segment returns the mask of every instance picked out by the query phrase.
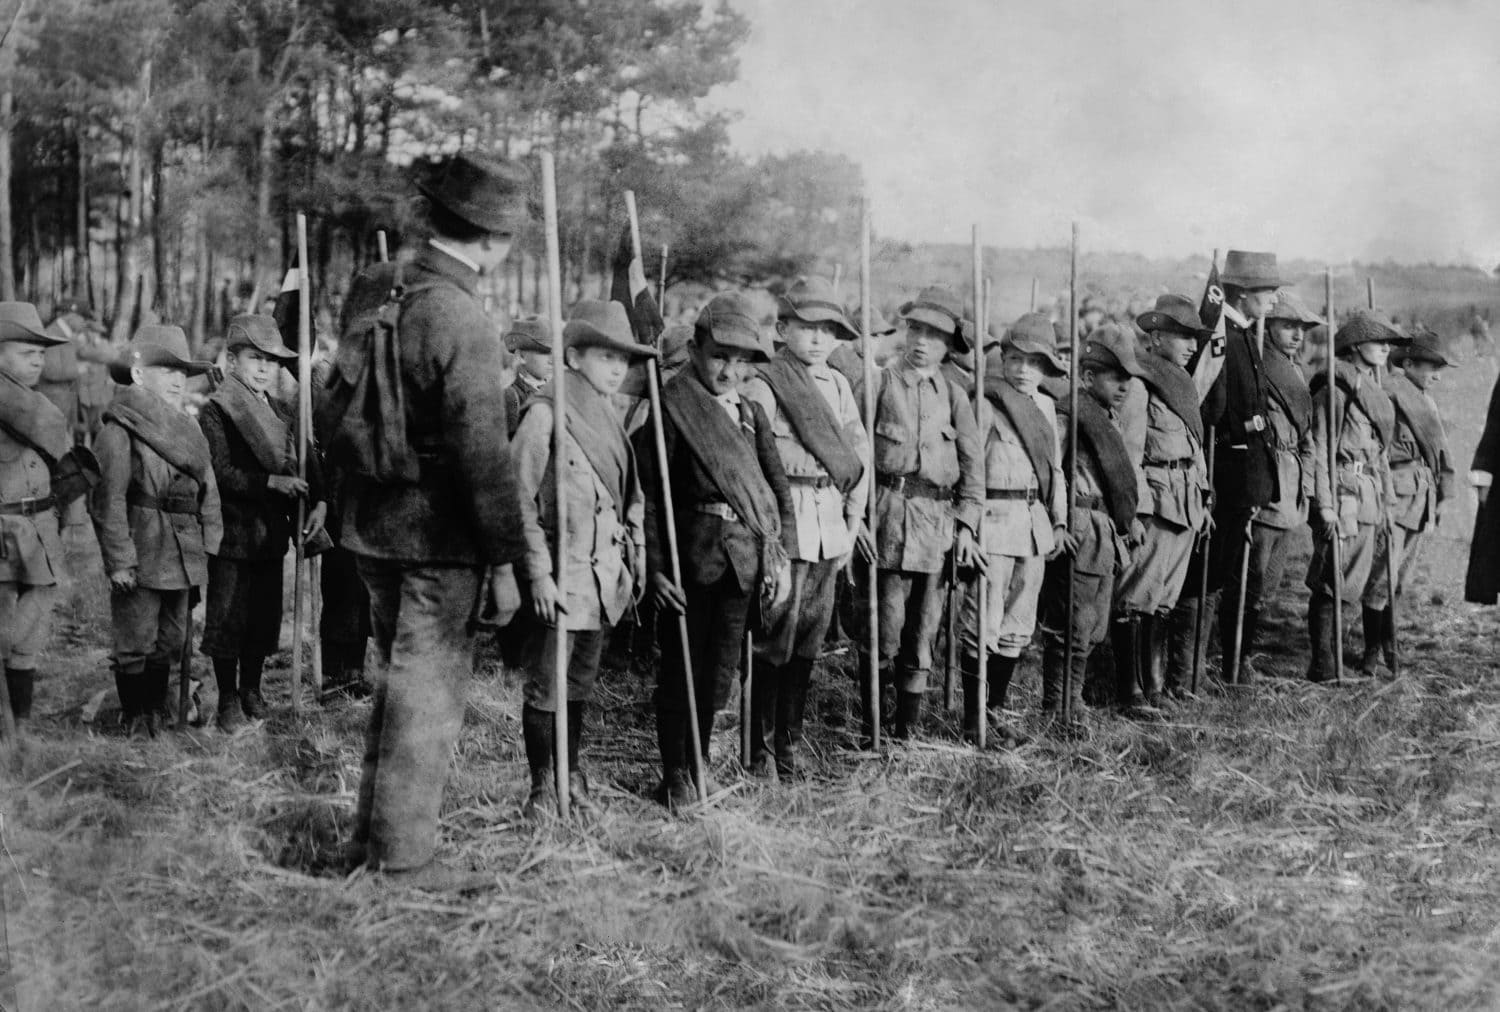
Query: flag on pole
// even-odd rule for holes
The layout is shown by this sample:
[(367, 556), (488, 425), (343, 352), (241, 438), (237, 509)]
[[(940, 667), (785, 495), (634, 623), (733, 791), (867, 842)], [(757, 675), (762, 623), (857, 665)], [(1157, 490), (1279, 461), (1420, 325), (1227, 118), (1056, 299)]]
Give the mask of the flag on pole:
[[(665, 329), (665, 323), (646, 279), (642, 260), (634, 255), (631, 231), (628, 224), (622, 232), (621, 239), (612, 259), (612, 278), (610, 299), (624, 305), (636, 342), (653, 347), (658, 347), (660, 336)], [(619, 393), (635, 397), (644, 397), (646, 393), (646, 376), (644, 363), (634, 363), (629, 368)]]
[(1200, 401), (1205, 398), (1222, 371), (1224, 363), (1226, 339), (1224, 305), (1224, 294), (1216, 261), (1211, 267), (1200, 304), (1199, 315), (1204, 325), (1212, 330), (1212, 334), (1202, 342), (1189, 366)]

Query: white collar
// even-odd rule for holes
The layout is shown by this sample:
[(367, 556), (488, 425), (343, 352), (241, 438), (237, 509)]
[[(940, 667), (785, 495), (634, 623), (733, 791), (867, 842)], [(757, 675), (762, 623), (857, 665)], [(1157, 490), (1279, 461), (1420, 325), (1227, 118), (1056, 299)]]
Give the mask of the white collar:
[(435, 238), (431, 238), (428, 245), (453, 258), (471, 269), (477, 274), (481, 274), (482, 270), (479, 264), (467, 256)]
[(1223, 313), (1230, 321), (1243, 328), (1249, 329), (1251, 325), (1250, 320), (1234, 307), (1226, 302), (1223, 306)]

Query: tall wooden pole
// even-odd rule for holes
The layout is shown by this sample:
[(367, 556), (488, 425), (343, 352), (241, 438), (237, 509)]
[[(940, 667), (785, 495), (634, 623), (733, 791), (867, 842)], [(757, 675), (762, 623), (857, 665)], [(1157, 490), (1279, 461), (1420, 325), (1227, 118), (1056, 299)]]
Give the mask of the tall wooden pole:
[[(296, 216), (299, 299), (297, 366), (298, 390), (297, 434), (297, 461), (298, 477), (305, 481), (307, 474), (307, 457), (309, 432), (311, 375), (309, 270), (306, 215), (300, 212)], [(303, 532), (306, 526), (307, 514), (306, 496), (298, 498), (296, 515), (295, 546), (291, 703), (294, 714), (300, 714), (303, 665), (304, 613), (304, 580), (306, 572), (306, 546)]]
[[(863, 368), (863, 409), (867, 438), (865, 444), (865, 469), (867, 480), (866, 526), (872, 541), (876, 538), (877, 518), (874, 443), (876, 386), (875, 349), (872, 334), (872, 309), (871, 244), (872, 226), (870, 205), (867, 199), (862, 201), (861, 220), (860, 269), (861, 338), (864, 343)], [(865, 691), (871, 730), (871, 749), (878, 750), (881, 743), (881, 705), (878, 587), (878, 557), (868, 563), (866, 599), (868, 660)]]
[[(1205, 662), (1205, 639), (1207, 635), (1209, 570), (1212, 525), (1204, 530), (1198, 540), (1199, 567), (1198, 606), (1194, 624), (1194, 650), (1191, 671), (1190, 692), (1196, 697), (1200, 674)], [(1215, 486), (1216, 448), (1216, 428), (1210, 424), (1205, 429), (1207, 480), (1211, 491)], [(1214, 248), (1210, 278), (1217, 274), (1219, 250)], [(1211, 345), (1199, 354), (1213, 354)]]
[[(973, 224), (971, 232), (972, 285), (975, 325), (973, 339), (975, 388), (974, 409), (976, 416), (976, 428), (980, 429), (979, 450), (985, 498), (982, 502), (978, 530), (975, 535), (979, 551), (983, 553), (983, 525), (987, 510), (986, 437), (982, 421), (985, 396), (985, 359), (984, 340), (987, 330), (987, 308), (983, 275), (983, 255), (978, 224)], [(978, 707), (978, 715), (975, 740), (976, 747), (982, 750), (986, 745), (987, 715), (987, 681), (986, 677), (988, 625), (987, 606), (989, 588), (985, 570), (982, 564), (976, 576), (976, 664), (975, 691)]]
[[(646, 359), (648, 395), (658, 469), (672, 583), (682, 587), (682, 574), (664, 430), (658, 362), (654, 356)], [(692, 766), (700, 802), (707, 800), (706, 780), (694, 674), (692, 664), (687, 620), (684, 614), (678, 616), (677, 625), (685, 679), (685, 699), (689, 710), (688, 723)], [(634, 192), (627, 190), (624, 195), (629, 220), (633, 255), (637, 260), (642, 256), (638, 212)]]
[(377, 246), (379, 262), (384, 263), (389, 261), (389, 253), (387, 235), (386, 230), (378, 230), (376, 234)]
[[(1394, 522), (1394, 493), (1389, 446), (1382, 446), (1382, 460), (1384, 472), (1385, 512), (1383, 525), (1387, 542), (1386, 551), (1386, 574), (1388, 585), (1388, 613), (1387, 617), (1390, 652), (1390, 669), (1393, 676), (1399, 676), (1399, 658), (1396, 635), (1396, 602), (1399, 571), (1397, 555), (1396, 530)], [(1374, 275), (1367, 277), (1367, 307), (1373, 311), (1376, 303)], [(1385, 370), (1388, 365), (1376, 370), (1377, 379), (1383, 383)], [(1366, 643), (1366, 652), (1371, 648)]]
[(1037, 311), (1038, 303), (1038, 278), (1033, 276), (1031, 280), (1029, 308), (1031, 312)]
[[(566, 434), (565, 361), (563, 335), (560, 251), (557, 194), (554, 161), (550, 150), (540, 154), (541, 161), (547, 278), (545, 306), (554, 340), (552, 347), (552, 381), (554, 390), (552, 458), (555, 488), (555, 524), (556, 538), (554, 568), (558, 585), (562, 586), (567, 558), (567, 507), (565, 489)], [(555, 615), (555, 640), (553, 686), (554, 710), (554, 768), (559, 817), (566, 818), (570, 811), (567, 699), (568, 630), (566, 613), (559, 607)]]
[[(1077, 320), (1077, 272), (1079, 241), (1079, 225), (1074, 221), (1071, 231), (1069, 288), (1069, 334), (1070, 352), (1068, 445), (1069, 461), (1067, 480), (1067, 521), (1070, 531), (1077, 497), (1079, 368), (1080, 353)], [(1075, 628), (1076, 596), (1075, 592), (1076, 556), (1076, 552), (1069, 554), (1065, 620), (1066, 624), (1061, 709), (1065, 724), (1074, 719), (1072, 688)]]
[(661, 258), (659, 274), (658, 293), (657, 301), (659, 310), (665, 317), (665, 293), (667, 284), (669, 244), (663, 244), (661, 248)]
[(1338, 476), (1337, 465), (1341, 427), (1337, 409), (1335, 340), (1336, 318), (1333, 300), (1333, 276), (1331, 267), (1325, 270), (1325, 297), (1327, 308), (1327, 432), (1326, 458), (1330, 491), (1335, 518), (1328, 535), (1330, 539), (1330, 558), (1334, 584), (1333, 613), (1334, 674), (1336, 682), (1341, 683), (1344, 665), (1343, 650), (1343, 583), (1342, 534), (1339, 524), (1337, 497)]

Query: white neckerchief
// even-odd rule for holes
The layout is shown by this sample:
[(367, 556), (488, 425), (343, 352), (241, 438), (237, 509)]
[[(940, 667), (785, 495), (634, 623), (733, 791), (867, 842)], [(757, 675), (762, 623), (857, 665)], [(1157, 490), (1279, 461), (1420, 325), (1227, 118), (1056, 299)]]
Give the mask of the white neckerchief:
[(457, 260), (478, 274), (483, 273), (480, 265), (469, 257), (433, 237), (429, 242), (430, 246)]

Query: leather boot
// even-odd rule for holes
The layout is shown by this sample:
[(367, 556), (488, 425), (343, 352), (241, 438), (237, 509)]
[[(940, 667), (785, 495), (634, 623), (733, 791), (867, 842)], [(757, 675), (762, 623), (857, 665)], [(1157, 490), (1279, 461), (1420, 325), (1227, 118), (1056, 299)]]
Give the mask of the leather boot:
[(598, 814), (598, 807), (592, 798), (588, 779), (581, 765), (580, 756), (587, 707), (587, 703), (570, 701), (567, 705), (570, 805), (584, 815), (594, 816)]
[(175, 721), (175, 710), (170, 692), (171, 674), (171, 666), (169, 662), (148, 661), (143, 676), (143, 708), (150, 719), (148, 723), (152, 732), (159, 727), (170, 727)]
[(656, 793), (657, 800), (671, 811), (676, 811), (696, 802), (696, 794), (686, 771), (687, 743), (687, 717), (683, 711), (658, 703), (656, 711), (657, 737), (663, 772), (662, 781)]
[(898, 691), (895, 710), (895, 722), (893, 736), (898, 741), (908, 741), (920, 725), (924, 693)]
[(1381, 643), (1383, 657), (1386, 664), (1393, 674), (1396, 672), (1396, 633), (1393, 608), (1389, 603), (1383, 611), (1384, 622)]
[(1141, 673), (1143, 681), (1142, 690), (1150, 706), (1161, 709), (1165, 693), (1166, 651), (1169, 615), (1143, 615), (1140, 633), (1140, 645), (1142, 653)]
[(987, 657), (986, 662), (987, 695), (986, 704), (991, 714), (996, 714), (1005, 709), (1009, 687), (1019, 658), (992, 654)]
[(1314, 593), (1310, 598), (1308, 613), (1308, 627), (1311, 644), (1310, 665), (1307, 675), (1309, 681), (1317, 683), (1325, 682), (1334, 676), (1335, 659), (1333, 599), (1328, 596)]
[(1064, 659), (1064, 648), (1062, 644), (1053, 642), (1050, 638), (1044, 643), (1042, 671), (1042, 709), (1044, 714), (1055, 714), (1060, 710), (1062, 694), (1062, 675)]
[(30, 720), (34, 688), (35, 671), (31, 669), (19, 669), (6, 666), (5, 674), (6, 684), (13, 715), (18, 725)]
[(1390, 668), (1385, 665), (1383, 657), (1387, 613), (1385, 609), (1377, 610), (1365, 607), (1362, 612), (1363, 650), (1361, 662), (1361, 669), (1367, 676), (1389, 680), (1393, 676)]
[[(711, 699), (707, 699), (700, 693), (698, 703), (700, 711), (698, 724), (704, 794), (710, 796), (718, 792), (719, 786), (711, 773), (710, 748), (716, 717)], [(687, 768), (691, 782), (697, 783), (697, 769), (689, 760)], [(686, 740), (687, 754), (691, 757), (691, 737)], [(697, 800), (696, 790), (693, 798)]]
[(556, 804), (553, 777), (553, 756), (555, 740), (554, 714), (533, 707), (528, 704), (523, 706), (522, 723), (523, 737), (530, 774), (530, 789), (522, 811), (527, 819), (535, 821), (545, 816)]
[(750, 774), (759, 778), (774, 779), (775, 771), (773, 744), (777, 729), (778, 700), (784, 673), (782, 669), (757, 659), (753, 663), (750, 687)]
[(800, 779), (803, 775), (798, 762), (798, 755), (803, 737), (803, 727), (806, 703), (810, 688), (813, 660), (794, 656), (781, 668), (781, 683), (778, 690), (775, 714), (775, 732), (773, 742), (775, 749), (775, 770), (780, 779)]
[(1262, 677), (1256, 666), (1251, 662), (1251, 655), (1257, 642), (1260, 625), (1261, 611), (1260, 607), (1251, 607), (1247, 605), (1243, 620), (1240, 680), (1240, 684), (1253, 684)]
[[(1195, 659), (1195, 648), (1200, 608), (1199, 598), (1180, 599), (1165, 622), (1167, 639), (1166, 648), (1166, 665), (1164, 679), (1164, 692), (1170, 698), (1179, 700), (1196, 698), (1193, 688), (1195, 660), (1201, 662), (1201, 657), (1206, 651), (1209, 629), (1204, 629), (1203, 643), (1199, 644)], [(1198, 667), (1200, 675), (1204, 669)]]
[(978, 662), (977, 656), (960, 655), (960, 669), (963, 709), (963, 739), (970, 744), (977, 744), (980, 721), (983, 717), (980, 712)]
[(1149, 654), (1143, 634), (1144, 616), (1131, 612), (1124, 618), (1115, 621), (1112, 626), (1113, 648), (1117, 679), (1118, 703), (1123, 714), (1136, 719), (1155, 719), (1161, 716), (1161, 710), (1152, 704), (1148, 695), (1151, 686), (1149, 680)]

